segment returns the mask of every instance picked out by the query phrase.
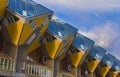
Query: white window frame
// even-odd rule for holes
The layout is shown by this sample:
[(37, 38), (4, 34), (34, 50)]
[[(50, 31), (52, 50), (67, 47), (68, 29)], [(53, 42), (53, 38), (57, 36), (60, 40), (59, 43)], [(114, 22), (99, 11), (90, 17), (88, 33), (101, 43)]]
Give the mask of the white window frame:
[(35, 30), (37, 26), (34, 20), (32, 20), (29, 22), (33, 30)]
[(33, 34), (26, 43), (26, 44), (30, 45), (35, 38), (36, 38), (36, 34)]

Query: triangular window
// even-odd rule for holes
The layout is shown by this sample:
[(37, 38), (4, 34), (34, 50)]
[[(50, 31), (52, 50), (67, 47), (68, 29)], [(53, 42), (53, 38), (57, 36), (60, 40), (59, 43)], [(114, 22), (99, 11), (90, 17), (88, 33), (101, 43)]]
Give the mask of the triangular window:
[(7, 26), (14, 23), (19, 20), (16, 16), (10, 15), (12, 16), (7, 16), (4, 20), (4, 25)]
[(50, 42), (54, 41), (56, 38), (52, 36), (48, 36), (46, 39), (47, 43)]

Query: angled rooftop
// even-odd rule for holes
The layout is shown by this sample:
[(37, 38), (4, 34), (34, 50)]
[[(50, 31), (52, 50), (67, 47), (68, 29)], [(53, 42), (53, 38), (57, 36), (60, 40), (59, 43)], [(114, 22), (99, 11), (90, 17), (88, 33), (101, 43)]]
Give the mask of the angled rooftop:
[(8, 7), (8, 9), (17, 14), (21, 16), (29, 18), (27, 17), (34, 17), (46, 14), (52, 13), (54, 12), (45, 7), (40, 4), (37, 3), (31, 0), (9, 0)]
[(103, 55), (102, 62), (108, 65), (112, 66), (116, 59), (114, 56), (108, 53), (104, 56)]
[(106, 54), (106, 50), (99, 46), (94, 46), (90, 51), (90, 55), (93, 57), (99, 59), (100, 61), (105, 54)]
[(72, 43), (73, 45), (74, 46), (78, 48), (83, 49), (85, 51), (90, 47), (94, 45), (94, 41), (84, 36), (79, 33), (77, 33), (75, 38), (74, 39)]
[(120, 71), (120, 60), (116, 59), (112, 67), (115, 69)]
[(72, 34), (77, 32), (78, 30), (74, 27), (69, 24), (58, 18), (53, 16), (53, 17), (48, 27), (48, 32), (52, 33), (54, 35), (63, 39), (64, 39), (71, 35)]

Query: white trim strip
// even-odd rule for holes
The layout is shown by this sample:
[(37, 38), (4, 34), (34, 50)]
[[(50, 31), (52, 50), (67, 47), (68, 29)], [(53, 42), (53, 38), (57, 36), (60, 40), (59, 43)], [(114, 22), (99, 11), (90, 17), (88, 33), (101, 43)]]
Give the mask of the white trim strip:
[(37, 34), (33, 34), (26, 43), (26, 44), (30, 45), (33, 40), (35, 39), (36, 35)]

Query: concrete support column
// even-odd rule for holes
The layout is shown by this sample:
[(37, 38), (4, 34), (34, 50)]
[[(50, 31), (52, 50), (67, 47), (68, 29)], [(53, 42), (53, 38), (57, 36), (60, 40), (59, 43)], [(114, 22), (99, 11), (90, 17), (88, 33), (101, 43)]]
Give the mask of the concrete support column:
[(81, 67), (79, 65), (77, 68), (77, 77), (81, 77)]
[(96, 77), (95, 72), (93, 72), (93, 77)]
[(17, 54), (18, 50), (18, 46), (16, 46), (6, 41), (5, 44), (4, 50), (5, 54), (6, 54), (10, 57), (16, 61)]
[(18, 75), (15, 77), (26, 77), (25, 74), (25, 64), (27, 60), (27, 46), (23, 45), (23, 46), (18, 47), (17, 59), (16, 64), (16, 73), (17, 71), (16, 75)]
[(59, 58), (55, 58), (54, 61), (54, 72), (53, 77), (60, 77), (58, 76), (59, 74)]

